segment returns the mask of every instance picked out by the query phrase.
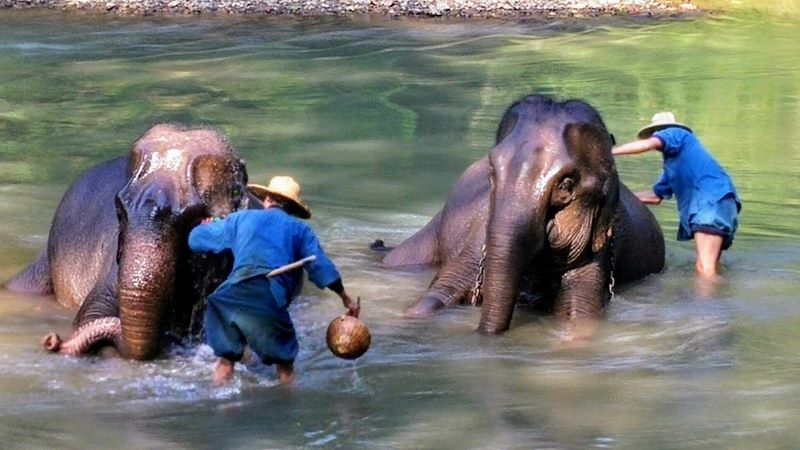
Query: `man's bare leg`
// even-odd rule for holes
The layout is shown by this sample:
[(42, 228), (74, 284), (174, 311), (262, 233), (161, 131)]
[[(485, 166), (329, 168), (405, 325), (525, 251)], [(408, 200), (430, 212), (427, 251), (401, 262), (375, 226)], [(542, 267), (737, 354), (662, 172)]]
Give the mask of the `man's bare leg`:
[(276, 363), (276, 368), (279, 382), (283, 385), (290, 386), (294, 383), (293, 367), (293, 363)]
[(235, 362), (224, 358), (219, 358), (212, 379), (212, 386), (221, 386), (227, 383), (232, 377), (234, 373), (235, 367)]
[(720, 278), (718, 274), (720, 257), (722, 250), (723, 239), (721, 236), (700, 232), (696, 232), (694, 236), (696, 247), (696, 271), (698, 275), (696, 282), (696, 290), (698, 295), (705, 298), (710, 298), (716, 296)]
[(696, 246), (696, 270), (698, 274), (708, 279), (717, 279), (719, 262), (722, 250), (723, 238), (720, 236), (697, 231), (694, 235)]

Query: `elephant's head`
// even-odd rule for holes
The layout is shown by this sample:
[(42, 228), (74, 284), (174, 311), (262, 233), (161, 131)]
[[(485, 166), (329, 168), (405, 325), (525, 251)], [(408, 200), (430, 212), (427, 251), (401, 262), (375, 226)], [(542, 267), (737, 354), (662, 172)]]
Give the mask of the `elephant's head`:
[(590, 261), (607, 247), (612, 230), (618, 199), (618, 178), (611, 153), (612, 139), (598, 113), (585, 102), (573, 100), (560, 103), (547, 97), (528, 96), (513, 104), (506, 112), (498, 128), (496, 145), (489, 154), (489, 174), (491, 189), (486, 241), (485, 277), (482, 289), (483, 303), (479, 331), (492, 334), (508, 329), (523, 277), (531, 270), (566, 272)]
[(122, 329), (122, 355), (135, 359), (147, 359), (155, 356), (175, 285), (177, 264), (189, 230), (205, 216), (221, 216), (247, 206), (247, 176), (243, 161), (238, 158), (224, 137), (209, 129), (190, 129), (168, 124), (159, 124), (147, 131), (134, 145), (129, 155), (128, 182), (116, 195), (116, 204), (119, 221), (118, 273), (119, 310)]

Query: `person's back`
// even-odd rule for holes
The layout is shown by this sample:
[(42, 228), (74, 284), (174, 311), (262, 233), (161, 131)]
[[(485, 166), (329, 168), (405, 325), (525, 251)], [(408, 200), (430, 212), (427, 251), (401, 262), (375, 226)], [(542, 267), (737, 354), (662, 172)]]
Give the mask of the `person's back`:
[(272, 269), (288, 264), (301, 258), (300, 242), (307, 231), (308, 226), (294, 218), (279, 208), (268, 208), (260, 210), (245, 210), (231, 214), (228, 218), (235, 234), (231, 240), (234, 245), (231, 249), (235, 259), (234, 271), (249, 266)]
[(690, 200), (716, 202), (730, 194), (737, 195), (730, 177), (717, 161), (694, 134), (680, 127), (669, 127), (652, 133), (652, 136), (660, 140), (662, 144), (661, 150), (664, 160), (664, 168), (670, 180), (669, 184), (678, 201), (680, 210), (687, 206)]

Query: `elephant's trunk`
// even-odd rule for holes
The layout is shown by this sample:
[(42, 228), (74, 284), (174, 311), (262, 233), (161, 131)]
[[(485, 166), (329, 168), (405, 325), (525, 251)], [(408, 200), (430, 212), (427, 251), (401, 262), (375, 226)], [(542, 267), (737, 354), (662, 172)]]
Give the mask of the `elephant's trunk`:
[(85, 353), (101, 342), (110, 342), (115, 345), (119, 345), (119, 339), (121, 335), (120, 319), (116, 317), (103, 317), (84, 324), (77, 329), (65, 342), (55, 333), (50, 333), (43, 338), (42, 343), (45, 349), (51, 352), (58, 352), (70, 355), (80, 355)]
[(151, 225), (137, 228), (135, 233), (127, 233), (121, 245), (119, 279), (119, 307), (122, 330), (122, 345), (121, 352), (123, 356), (138, 360), (151, 359), (158, 354), (160, 334), (164, 329), (164, 321), (172, 296), (175, 277), (175, 260), (178, 249), (178, 241), (175, 230), (168, 226)]
[(482, 288), (483, 303), (478, 331), (485, 334), (498, 334), (507, 330), (510, 324), (515, 304), (519, 294), (523, 271), (530, 266), (532, 258), (541, 251), (544, 239), (544, 211), (539, 211), (536, 207), (532, 212), (530, 206), (517, 205), (513, 199), (501, 205), (494, 202), (487, 231), (486, 244), (485, 276)]

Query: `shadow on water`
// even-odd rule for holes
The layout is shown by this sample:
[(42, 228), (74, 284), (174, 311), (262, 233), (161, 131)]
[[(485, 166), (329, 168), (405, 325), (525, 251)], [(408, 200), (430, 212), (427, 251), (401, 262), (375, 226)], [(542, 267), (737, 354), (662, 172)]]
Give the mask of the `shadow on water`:
[[(206, 346), (174, 347), (156, 361), (137, 363), (115, 359), (63, 357), (44, 353), (38, 342), (47, 331), (69, 332), (73, 315), (47, 299), (0, 292), (0, 427), (5, 448), (274, 448), (297, 447), (382, 448), (790, 448), (800, 440), (795, 424), (800, 398), (800, 307), (797, 302), (799, 191), (797, 184), (800, 134), (800, 62), (796, 50), (799, 26), (744, 17), (650, 23), (540, 23), (246, 19), (115, 19), (1, 12), (0, 23), (0, 209), (0, 279), (5, 280), (24, 267), (44, 245), (53, 212), (69, 183), (90, 165), (121, 154), (153, 121), (176, 120), (220, 127), (247, 162), (251, 180), (259, 183), (282, 171), (298, 177), (315, 212), (311, 222), (343, 274), (348, 290), (364, 299), (363, 319), (370, 325), (374, 346), (356, 362), (334, 359), (323, 342), (327, 323), (342, 312), (337, 297), (308, 287), (291, 307), (301, 343), (297, 387), (290, 392), (276, 385), (273, 368), (256, 363), (240, 368), (230, 386), (216, 391), (208, 385), (215, 359)], [(620, 142), (631, 136), (657, 109), (670, 108), (693, 127), (733, 176), (745, 204), (736, 244), (723, 258), (725, 280), (714, 298), (700, 298), (693, 289), (693, 246), (673, 240), (677, 225), (673, 202), (654, 209), (667, 237), (667, 270), (618, 290), (595, 337), (582, 349), (563, 350), (558, 325), (519, 307), (510, 332), (492, 339), (475, 334), (479, 309), (460, 306), (429, 320), (409, 321), (400, 316), (430, 282), (433, 271), (400, 272), (384, 269), (366, 245), (377, 237), (395, 245), (424, 225), (442, 204), (458, 175), (489, 148), (499, 116), (511, 100), (535, 90), (560, 96), (585, 98), (597, 107)], [(661, 172), (657, 154), (618, 160), (621, 177), (634, 190), (648, 188)]]

